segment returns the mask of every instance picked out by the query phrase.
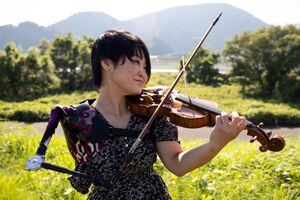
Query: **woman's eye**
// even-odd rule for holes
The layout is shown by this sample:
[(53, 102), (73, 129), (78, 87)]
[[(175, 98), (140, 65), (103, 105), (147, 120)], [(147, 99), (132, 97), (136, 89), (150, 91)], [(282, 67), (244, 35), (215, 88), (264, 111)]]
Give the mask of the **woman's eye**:
[(132, 61), (138, 64), (140, 64), (140, 61), (138, 60), (134, 60)]

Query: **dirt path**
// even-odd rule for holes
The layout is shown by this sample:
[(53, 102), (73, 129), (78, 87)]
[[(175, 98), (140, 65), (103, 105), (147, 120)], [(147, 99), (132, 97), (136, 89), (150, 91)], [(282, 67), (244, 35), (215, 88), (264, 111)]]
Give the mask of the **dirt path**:
[[(209, 139), (212, 128), (213, 127), (206, 127), (195, 129), (189, 129), (180, 127), (178, 128), (179, 132), (179, 136), (180, 140), (187, 140), (200, 139), (208, 141), (207, 140)], [(280, 128), (270, 128), (268, 129), (272, 131), (273, 135), (279, 134), (283, 136), (285, 137), (283, 138), (291, 138), (300, 139), (300, 127), (295, 127), (291, 128), (287, 127), (282, 127)], [(42, 122), (34, 123), (29, 124), (20, 122), (0, 122), (1, 125), (7, 125), (12, 127), (17, 124), (22, 126), (29, 125), (32, 127), (32, 133), (37, 134), (43, 134), (44, 131), (47, 124), (46, 122)], [(238, 136), (238, 140), (248, 140), (251, 138), (250, 137), (246, 135), (246, 131), (244, 131)], [(63, 135), (63, 131), (60, 125), (59, 126), (56, 131), (56, 134)]]
[[(201, 139), (208, 140), (210, 136), (211, 130), (212, 132), (212, 127), (205, 127), (197, 129), (188, 129), (179, 127), (179, 135), (181, 139), (195, 139), (199, 138)], [(287, 127), (282, 127), (280, 128), (267, 128), (264, 130), (271, 130), (272, 134), (273, 135), (277, 135), (275, 134), (281, 135), (285, 138), (291, 138), (300, 139), (300, 127), (291, 128)], [(238, 137), (237, 139), (240, 140), (250, 140), (250, 138), (247, 134), (247, 131), (242, 131)]]

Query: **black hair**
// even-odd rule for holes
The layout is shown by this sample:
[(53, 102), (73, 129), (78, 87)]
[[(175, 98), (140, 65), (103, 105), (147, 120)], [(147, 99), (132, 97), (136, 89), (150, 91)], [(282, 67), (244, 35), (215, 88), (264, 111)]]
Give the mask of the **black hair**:
[(97, 39), (92, 47), (91, 54), (91, 59), (93, 74), (94, 82), (98, 89), (101, 85), (102, 76), (101, 71), (101, 59), (109, 59), (115, 64), (119, 63), (120, 61), (125, 62), (125, 55), (130, 61), (133, 56), (137, 56), (141, 58), (144, 55), (146, 63), (146, 72), (148, 76), (147, 82), (150, 78), (151, 73), (151, 69), (150, 56), (147, 48), (144, 42), (138, 37), (126, 31), (122, 30), (107, 30)]

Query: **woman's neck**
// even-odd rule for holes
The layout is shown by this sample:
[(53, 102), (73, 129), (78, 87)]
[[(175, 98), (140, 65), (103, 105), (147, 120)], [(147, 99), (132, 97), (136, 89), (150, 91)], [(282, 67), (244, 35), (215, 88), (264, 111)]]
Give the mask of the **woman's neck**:
[(120, 94), (114, 90), (108, 89), (110, 88), (101, 87), (100, 89), (100, 93), (96, 101), (95, 101), (93, 106), (103, 114), (106, 114), (117, 117), (118, 118), (124, 115), (124, 114), (128, 114), (129, 112), (127, 108), (125, 97), (124, 95)]

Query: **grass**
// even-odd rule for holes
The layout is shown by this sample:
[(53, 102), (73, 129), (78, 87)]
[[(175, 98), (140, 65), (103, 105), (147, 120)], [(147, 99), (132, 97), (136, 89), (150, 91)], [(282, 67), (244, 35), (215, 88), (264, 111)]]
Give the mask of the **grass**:
[[(300, 140), (287, 139), (285, 148), (280, 152), (270, 152), (262, 153), (258, 151), (258, 143), (252, 144), (245, 142), (233, 142), (230, 144), (208, 164), (180, 178), (173, 175), (158, 161), (154, 166), (156, 170), (162, 177), (165, 181), (174, 200), (181, 199), (201, 199), (205, 200), (212, 199), (238, 199), (295, 200), (300, 198)], [(68, 175), (61, 174), (46, 170), (40, 170), (36, 172), (29, 172), (24, 170), (27, 158), (33, 155), (42, 136), (35, 134), (33, 127), (29, 125), (23, 126), (14, 125), (12, 128), (6, 124), (0, 124), (0, 199), (31, 199), (86, 199), (86, 196), (79, 193), (72, 189), (67, 179)], [(46, 160), (51, 163), (66, 167), (72, 169), (74, 166), (72, 158), (68, 152), (65, 140), (62, 136), (55, 135), (52, 139), (47, 154)], [(184, 149), (190, 149), (201, 144), (201, 140), (186, 140), (181, 143)]]

